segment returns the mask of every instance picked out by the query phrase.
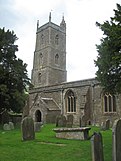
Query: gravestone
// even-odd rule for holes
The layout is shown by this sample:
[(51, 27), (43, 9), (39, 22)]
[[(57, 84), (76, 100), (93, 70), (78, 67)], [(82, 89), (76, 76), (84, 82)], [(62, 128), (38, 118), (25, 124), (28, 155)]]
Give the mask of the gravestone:
[(113, 161), (121, 161), (121, 119), (117, 120), (114, 122), (114, 123), (112, 131), (113, 133)]
[(41, 122), (34, 122), (34, 130), (35, 132), (39, 132), (41, 129)]
[(67, 120), (66, 127), (70, 127), (71, 128), (73, 124), (73, 115), (67, 115)]
[(66, 127), (66, 117), (62, 115), (58, 115), (56, 119), (56, 127)]
[(103, 130), (105, 130), (105, 122), (102, 122), (101, 125), (100, 129)]
[(105, 126), (105, 130), (109, 130), (110, 126), (110, 120), (108, 120), (110, 119), (106, 120)]
[(6, 131), (7, 131), (11, 130), (10, 125), (6, 123), (6, 124), (3, 125), (3, 129)]
[(101, 133), (94, 133), (94, 134), (91, 139), (92, 151), (92, 161), (104, 161), (103, 148), (103, 144), (102, 137)]
[(13, 130), (14, 128), (14, 124), (11, 122), (10, 121), (7, 125), (7, 123), (3, 125), (3, 129), (7, 131), (8, 130)]
[(13, 122), (9, 122), (10, 129), (13, 130), (14, 128), (14, 123)]
[(27, 117), (26, 117), (22, 120), (21, 124), (22, 136), (22, 140), (26, 141), (27, 140), (34, 140), (35, 138), (34, 123), (33, 119), (29, 116)]
[(110, 128), (110, 120), (108, 118), (106, 121), (101, 123), (101, 130), (109, 130)]

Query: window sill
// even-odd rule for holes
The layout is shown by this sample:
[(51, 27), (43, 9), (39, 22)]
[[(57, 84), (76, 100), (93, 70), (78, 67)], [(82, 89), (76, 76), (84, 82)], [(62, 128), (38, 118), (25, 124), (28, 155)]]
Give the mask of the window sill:
[(67, 114), (76, 114), (76, 112), (67, 112)]
[(106, 116), (110, 116), (111, 115), (116, 116), (117, 114), (117, 112), (104, 112), (103, 115)]

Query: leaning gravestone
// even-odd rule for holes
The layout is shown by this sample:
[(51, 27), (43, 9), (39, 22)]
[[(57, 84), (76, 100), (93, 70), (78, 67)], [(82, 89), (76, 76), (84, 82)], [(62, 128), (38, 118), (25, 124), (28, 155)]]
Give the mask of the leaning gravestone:
[(33, 119), (29, 116), (27, 117), (26, 117), (22, 120), (21, 125), (22, 135), (22, 139), (23, 141), (30, 140), (34, 140), (35, 138), (34, 123)]
[(67, 115), (67, 120), (66, 127), (67, 127), (71, 128), (73, 124), (73, 115)]
[(91, 139), (92, 151), (92, 161), (104, 161), (103, 148), (102, 136), (101, 133), (94, 133), (94, 134)]
[(58, 115), (60, 116), (57, 116), (56, 121), (56, 127), (66, 127), (66, 117), (62, 115)]
[(41, 129), (41, 122), (34, 122), (34, 130), (35, 132), (39, 132)]
[(110, 120), (108, 120), (110, 119), (106, 120), (105, 126), (105, 130), (109, 130), (110, 126)]
[(113, 131), (113, 161), (121, 161), (121, 119), (117, 120), (114, 122), (114, 123), (112, 131)]

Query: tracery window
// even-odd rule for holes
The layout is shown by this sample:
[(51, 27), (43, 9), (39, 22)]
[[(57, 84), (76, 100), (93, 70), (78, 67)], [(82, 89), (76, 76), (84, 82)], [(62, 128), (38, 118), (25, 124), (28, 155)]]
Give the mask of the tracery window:
[(70, 91), (67, 91), (65, 99), (66, 103), (66, 109), (68, 113), (71, 112), (76, 112), (76, 98), (72, 90), (68, 90)]
[(114, 95), (109, 94), (105, 94), (104, 97), (104, 111), (105, 113), (109, 113), (116, 112), (116, 99)]

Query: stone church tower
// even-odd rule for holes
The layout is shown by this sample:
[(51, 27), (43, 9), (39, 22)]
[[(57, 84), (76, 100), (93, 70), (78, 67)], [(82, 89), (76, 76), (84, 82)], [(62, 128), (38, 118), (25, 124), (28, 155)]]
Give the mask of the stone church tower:
[(121, 95), (116, 96), (110, 94), (104, 93), (100, 84), (95, 78), (88, 79), (75, 81), (71, 82), (66, 82), (66, 24), (63, 17), (60, 25), (55, 24), (51, 22), (51, 14), (50, 12), (49, 22), (39, 27), (39, 21), (37, 24), (36, 43), (33, 62), (32, 77), (31, 81), (34, 86), (29, 92), (29, 114), (35, 122), (50, 123), (55, 123), (56, 117), (61, 114), (67, 118), (69, 115), (73, 115), (73, 124), (77, 126), (85, 126), (89, 124), (100, 125), (107, 120), (109, 120), (113, 123), (115, 119), (120, 118), (121, 116)]
[(39, 20), (37, 23), (36, 42), (35, 50), (34, 55), (33, 63), (32, 76), (31, 80), (34, 87), (40, 87), (45, 86), (58, 84), (66, 81), (66, 37), (66, 24), (63, 16), (62, 21), (59, 26), (51, 22), (51, 14), (50, 12), (49, 18), (49, 22), (39, 27)]

